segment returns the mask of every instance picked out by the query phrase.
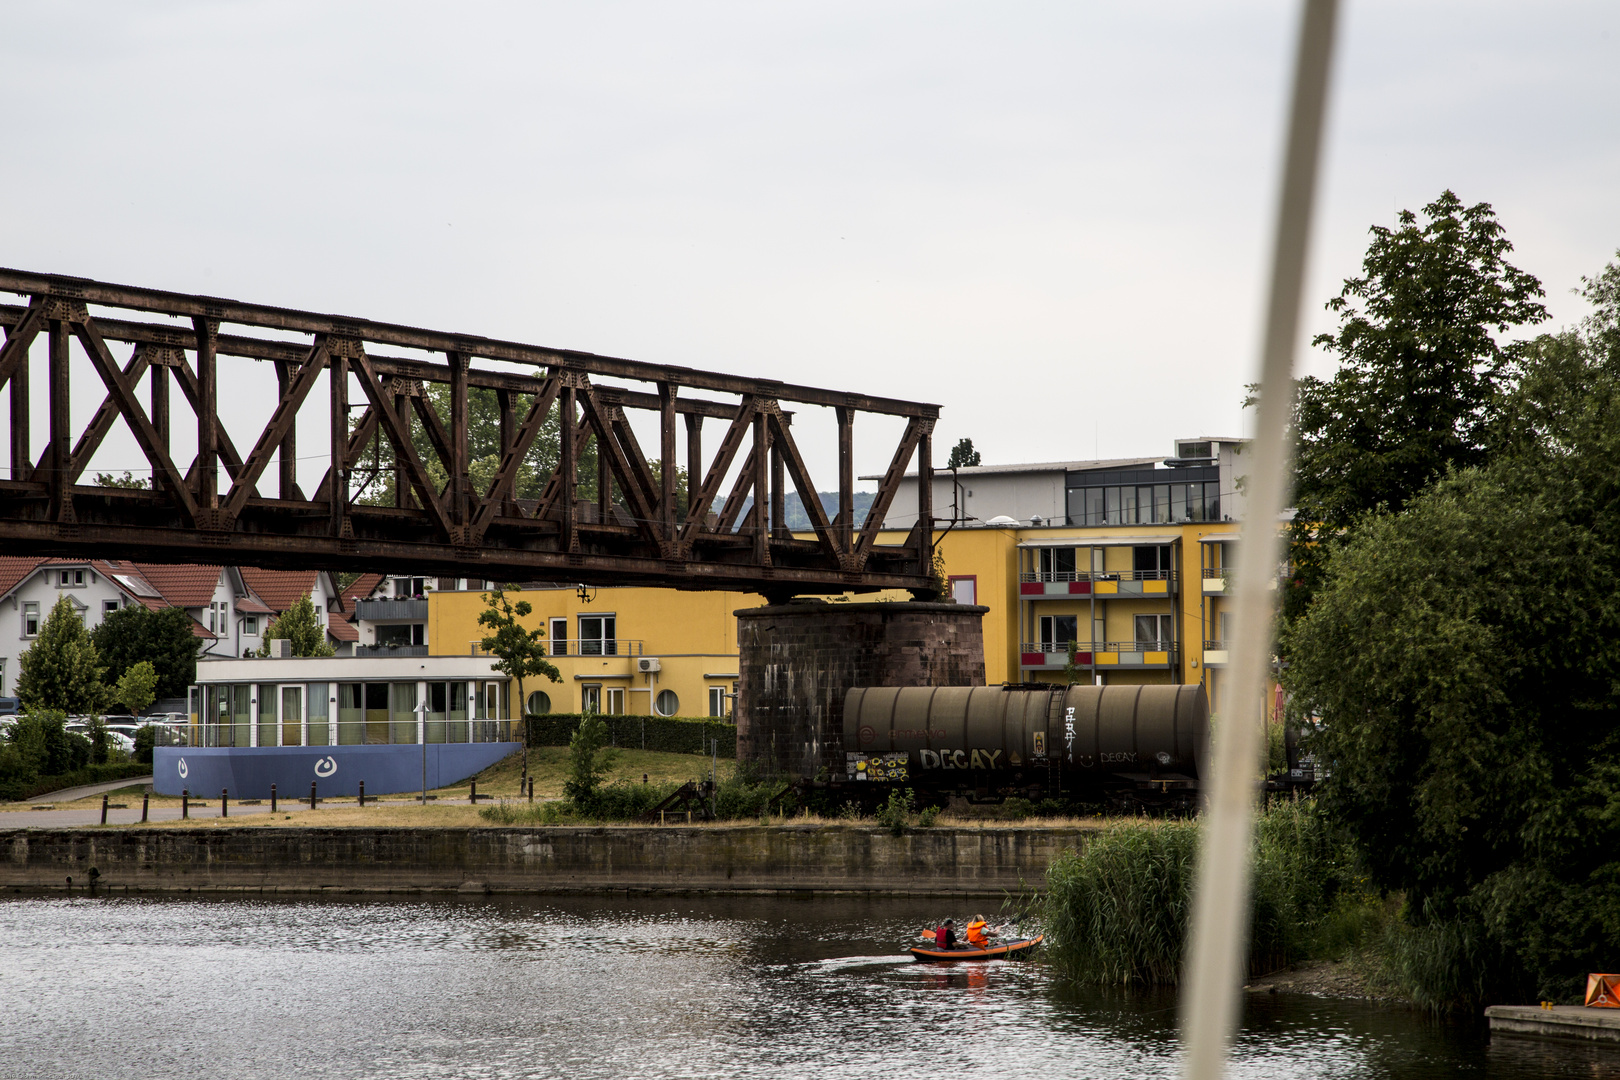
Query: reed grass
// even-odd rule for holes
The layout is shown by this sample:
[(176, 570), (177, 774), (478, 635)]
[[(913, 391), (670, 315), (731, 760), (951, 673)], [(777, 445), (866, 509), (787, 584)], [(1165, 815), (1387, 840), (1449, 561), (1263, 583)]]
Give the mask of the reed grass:
[[(1093, 984), (1175, 984), (1183, 963), (1199, 829), (1197, 821), (1135, 821), (1108, 826), (1088, 839), (1082, 850), (1058, 858), (1048, 870), (1045, 918), (1052, 960), (1063, 974), (1074, 981)], [(1308, 959), (1338, 958), (1367, 944), (1383, 930), (1379, 900), (1370, 895), (1349, 848), (1311, 801), (1287, 801), (1268, 806), (1258, 817), (1249, 963), (1253, 975)]]

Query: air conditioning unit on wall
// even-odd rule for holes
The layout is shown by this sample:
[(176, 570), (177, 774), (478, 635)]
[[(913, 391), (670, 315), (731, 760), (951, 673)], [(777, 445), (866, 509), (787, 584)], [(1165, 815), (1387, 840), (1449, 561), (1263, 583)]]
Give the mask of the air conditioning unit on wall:
[(656, 658), (642, 657), (637, 659), (637, 671), (643, 673), (655, 673), (661, 670), (660, 658)]

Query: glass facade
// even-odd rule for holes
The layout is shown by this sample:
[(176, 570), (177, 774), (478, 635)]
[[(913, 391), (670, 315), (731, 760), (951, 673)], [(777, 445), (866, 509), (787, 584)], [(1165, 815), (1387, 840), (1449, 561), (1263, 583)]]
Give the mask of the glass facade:
[(419, 684), (415, 682), (331, 682), (240, 684), (205, 684), (194, 689), (192, 700), (202, 706), (192, 745), (216, 747), (416, 744), (423, 730), (428, 743), (504, 742), (520, 738), (518, 726), (509, 718), (505, 681), (427, 681), (425, 717), (418, 712)]
[(1169, 469), (1132, 469), (1069, 473), (1067, 480), (1067, 524), (1078, 526), (1156, 524), (1222, 521), (1219, 469), (1208, 465)]

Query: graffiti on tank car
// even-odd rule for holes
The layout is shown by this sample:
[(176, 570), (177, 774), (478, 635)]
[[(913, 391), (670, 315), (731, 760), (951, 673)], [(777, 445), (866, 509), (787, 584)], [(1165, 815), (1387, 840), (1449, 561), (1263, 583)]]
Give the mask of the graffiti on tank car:
[(1100, 764), (1128, 764), (1137, 762), (1137, 755), (1133, 752), (1112, 752), (1110, 753), (1101, 753), (1097, 757)]
[(1073, 746), (1075, 735), (1075, 707), (1071, 706), (1066, 708), (1065, 719), (1065, 742), (1067, 758), (1070, 763), (1074, 762)]
[(891, 729), (891, 736), (896, 739), (917, 739), (921, 740), (934, 739), (943, 739), (946, 734), (944, 729), (897, 729)]
[(938, 751), (924, 749), (917, 751), (923, 769), (960, 770), (992, 770), (1008, 767), (1002, 750), (959, 749)]

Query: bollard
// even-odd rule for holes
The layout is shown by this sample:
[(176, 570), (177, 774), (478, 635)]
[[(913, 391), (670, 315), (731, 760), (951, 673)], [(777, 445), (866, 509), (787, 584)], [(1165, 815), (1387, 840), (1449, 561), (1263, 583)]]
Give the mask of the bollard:
[(476, 780), (472, 780), (470, 786), (470, 802), (476, 806), (477, 798)]
[(182, 796), (182, 819), (189, 819), (189, 789), (183, 789)]
[(317, 804), (317, 781), (311, 781), (310, 803), (310, 807), (312, 810), (316, 808)]
[(643, 781), (644, 785), (649, 784), (649, 775), (645, 772), (643, 776)]
[(143, 793), (143, 798), (141, 823), (148, 823), (149, 800), (150, 793)]
[(527, 780), (527, 792), (528, 800), (531, 804), (534, 800), (534, 778), (530, 775)]
[(363, 808), (365, 804), (365, 792), (364, 781), (360, 780), (358, 785), (359, 791), (358, 798), (359, 806)]
[(109, 796), (104, 793), (101, 808), (100, 824), (105, 825), (107, 821), (108, 806)]
[(222, 789), (221, 796), (221, 817), (224, 818), (228, 817), (228, 789)]
[(277, 785), (273, 783), (270, 789), (270, 811), (272, 814), (277, 812)]

